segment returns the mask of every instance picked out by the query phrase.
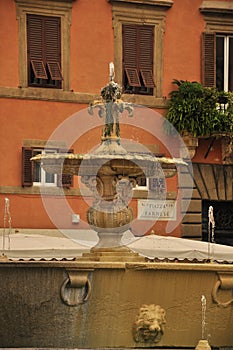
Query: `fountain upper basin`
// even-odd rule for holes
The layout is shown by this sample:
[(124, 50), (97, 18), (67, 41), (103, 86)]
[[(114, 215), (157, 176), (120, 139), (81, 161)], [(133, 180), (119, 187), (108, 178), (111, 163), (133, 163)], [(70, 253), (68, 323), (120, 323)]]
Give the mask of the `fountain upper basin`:
[(102, 173), (110, 175), (142, 176), (144, 174), (148, 177), (155, 175), (157, 168), (162, 167), (165, 177), (169, 177), (174, 176), (177, 170), (176, 165), (187, 165), (184, 161), (180, 159), (161, 157), (156, 157), (150, 154), (129, 153), (121, 154), (111, 154), (101, 153), (83, 154), (61, 153), (56, 153), (54, 154), (39, 154), (31, 159), (34, 161), (41, 162), (44, 170), (50, 173), (61, 173), (61, 171), (65, 174), (77, 175), (81, 176), (90, 175), (95, 175), (98, 173)]

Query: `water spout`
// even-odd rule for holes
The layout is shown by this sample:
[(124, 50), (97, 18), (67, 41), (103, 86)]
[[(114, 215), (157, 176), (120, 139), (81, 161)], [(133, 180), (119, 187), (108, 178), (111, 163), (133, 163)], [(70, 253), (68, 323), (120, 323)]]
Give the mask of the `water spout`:
[[(214, 241), (214, 237), (215, 223), (213, 212), (213, 208), (214, 207), (210, 206), (208, 212), (208, 216), (209, 220), (208, 221), (208, 259), (212, 261), (213, 259), (213, 250), (214, 246), (213, 245)], [(212, 244), (212, 245), (210, 244), (211, 242)]]
[(12, 228), (12, 221), (10, 211), (10, 202), (8, 198), (5, 198), (4, 215), (4, 222), (3, 235), (2, 248), (3, 252), (6, 248), (6, 238), (7, 240), (8, 245), (7, 248), (9, 251), (10, 247), (10, 236)]
[(114, 69), (114, 65), (113, 62), (110, 62), (109, 65), (109, 69), (110, 81), (114, 81), (115, 73)]
[(202, 336), (202, 340), (206, 339), (205, 338), (205, 334), (206, 322), (206, 298), (203, 294), (201, 297), (201, 302), (202, 318), (201, 322)]
[(201, 328), (202, 332), (201, 341), (200, 339), (195, 349), (196, 350), (211, 350), (210, 344), (209, 344), (208, 340), (205, 339), (206, 325), (206, 299), (205, 295), (202, 295), (201, 298), (201, 309), (202, 313), (201, 318)]

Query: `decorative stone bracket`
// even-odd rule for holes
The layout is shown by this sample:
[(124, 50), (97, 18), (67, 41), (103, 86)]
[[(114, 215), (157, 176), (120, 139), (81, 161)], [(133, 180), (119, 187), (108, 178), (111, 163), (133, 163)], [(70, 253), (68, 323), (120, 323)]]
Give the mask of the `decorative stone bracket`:
[(218, 278), (218, 280), (215, 284), (212, 291), (212, 297), (214, 302), (217, 303), (218, 306), (227, 307), (232, 303), (233, 305), (233, 296), (229, 301), (223, 302), (219, 300), (217, 295), (220, 290), (232, 290), (233, 293), (233, 274), (231, 273), (218, 273), (219, 280)]
[(221, 139), (222, 151), (222, 158), (223, 164), (233, 164), (233, 137), (232, 135), (230, 136), (226, 136)]
[(88, 274), (92, 271), (94, 270), (90, 269), (80, 270), (74, 269), (68, 269), (70, 270), (66, 270), (66, 272), (68, 276), (63, 282), (61, 286), (60, 293), (61, 298), (64, 303), (68, 306), (77, 306), (84, 303), (89, 299), (91, 292), (91, 285)]
[[(198, 138), (193, 136), (191, 133), (185, 132), (182, 135), (183, 140), (184, 144), (181, 147), (180, 153), (180, 157), (184, 158), (185, 159), (189, 156), (191, 160), (194, 156), (195, 156), (197, 147), (198, 147), (199, 142)], [(185, 144), (185, 148), (184, 146)]]

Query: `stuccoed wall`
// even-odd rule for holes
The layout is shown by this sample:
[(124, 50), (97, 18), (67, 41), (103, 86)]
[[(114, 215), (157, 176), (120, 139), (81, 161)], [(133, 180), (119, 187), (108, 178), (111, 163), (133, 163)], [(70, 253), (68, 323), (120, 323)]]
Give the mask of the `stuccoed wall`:
[[(103, 262), (13, 262), (1, 261), (0, 266), (0, 278), (1, 282), (0, 295), (0, 347), (63, 347), (67, 348), (136, 347), (195, 347), (201, 338), (201, 296), (205, 295), (207, 304), (205, 337), (209, 335), (210, 345), (214, 347), (233, 346), (233, 307), (232, 303), (227, 307), (221, 307), (214, 303), (211, 294), (215, 285), (219, 279), (219, 273), (227, 273), (230, 280), (229, 289), (233, 278), (233, 265), (167, 263)], [(140, 308), (144, 304), (151, 304), (160, 305), (166, 312), (166, 322), (161, 340), (156, 343), (139, 343), (134, 341), (132, 331), (134, 323)], [(90, 298), (83, 304), (76, 306), (68, 306), (61, 300), (61, 286), (71, 271), (75, 275), (86, 273), (90, 282)], [(232, 300), (232, 289), (223, 290), (219, 289), (217, 293), (220, 301)], [(65, 292), (70, 300), (80, 294), (79, 288), (65, 288)]]

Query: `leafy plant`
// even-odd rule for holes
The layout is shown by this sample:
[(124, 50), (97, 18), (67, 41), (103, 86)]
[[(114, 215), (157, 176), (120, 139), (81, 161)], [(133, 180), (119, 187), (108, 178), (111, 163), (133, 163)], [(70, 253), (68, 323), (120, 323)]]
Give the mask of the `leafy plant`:
[[(220, 92), (216, 89), (203, 87), (199, 82), (192, 82), (181, 80), (174, 80), (173, 83), (179, 88), (174, 90), (170, 94), (170, 103), (167, 115), (167, 119), (176, 129), (179, 133), (188, 132), (196, 137), (205, 136), (222, 133), (231, 133), (233, 126), (233, 92)], [(171, 128), (168, 123), (165, 123), (165, 128), (168, 133), (172, 133)], [(223, 106), (227, 107), (224, 110)]]

